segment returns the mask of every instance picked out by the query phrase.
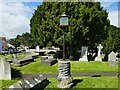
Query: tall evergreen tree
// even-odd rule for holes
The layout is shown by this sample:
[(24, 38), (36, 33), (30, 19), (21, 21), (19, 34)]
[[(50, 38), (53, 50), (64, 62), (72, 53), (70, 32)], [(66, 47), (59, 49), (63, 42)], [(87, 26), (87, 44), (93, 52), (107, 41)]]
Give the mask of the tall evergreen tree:
[[(57, 45), (62, 46), (63, 42), (63, 32), (65, 32), (66, 46), (69, 52), (71, 47), (72, 50), (71, 51), (75, 54), (78, 48), (79, 50), (83, 44), (84, 46), (95, 47), (100, 43), (104, 41), (104, 39), (106, 39), (108, 35), (107, 30), (107, 26), (109, 26), (110, 22), (107, 18), (108, 16), (108, 14), (106, 10), (103, 10), (103, 6), (102, 8), (99, 2), (43, 2), (43, 4), (39, 6), (38, 7), (33, 14), (33, 16), (30, 21), (30, 27), (31, 33), (34, 39), (37, 43), (38, 45), (43, 46), (50, 46), (52, 45), (59, 46)], [(65, 12), (69, 17), (69, 25), (67, 29), (66, 30), (62, 30), (59, 26), (59, 19), (63, 12)]]

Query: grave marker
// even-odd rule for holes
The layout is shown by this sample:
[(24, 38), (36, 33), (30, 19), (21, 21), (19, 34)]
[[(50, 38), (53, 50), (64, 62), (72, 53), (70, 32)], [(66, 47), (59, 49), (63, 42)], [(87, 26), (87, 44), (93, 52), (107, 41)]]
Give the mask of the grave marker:
[(42, 90), (47, 86), (49, 82), (46, 77), (45, 77), (42, 75), (35, 75), (31, 77), (30, 78), (21, 80), (12, 85), (5, 90), (17, 90), (15, 89), (24, 90), (41, 90), (42, 88)]
[(8, 62), (3, 58), (1, 59), (0, 60), (0, 80), (11, 80), (11, 67), (9, 62)]
[(36, 51), (39, 52), (40, 50), (39, 46), (36, 46)]
[(88, 51), (88, 47), (84, 46), (82, 46), (81, 51), (81, 55), (79, 61), (88, 61), (87, 55)]
[(109, 66), (117, 66), (116, 57), (116, 53), (115, 53), (112, 51), (108, 56), (108, 62)]
[(98, 53), (96, 59), (95, 57), (95, 61), (102, 61), (101, 52), (101, 50), (103, 47), (100, 43), (98, 47), (97, 45), (98, 51)]

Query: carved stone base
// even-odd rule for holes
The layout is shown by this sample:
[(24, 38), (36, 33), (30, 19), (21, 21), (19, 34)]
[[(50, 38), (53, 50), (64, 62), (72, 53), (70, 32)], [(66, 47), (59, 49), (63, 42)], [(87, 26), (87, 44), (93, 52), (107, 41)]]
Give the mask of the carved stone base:
[(70, 62), (68, 61), (59, 61), (58, 64), (59, 73), (58, 78), (58, 87), (61, 88), (70, 88), (73, 84), (72, 80), (73, 80), (71, 76), (70, 69)]
[(78, 60), (81, 61), (87, 61), (88, 63), (88, 59), (87, 56), (83, 56), (83, 57)]
[(95, 59), (95, 61), (102, 61), (102, 59), (99, 55), (99, 58), (98, 55)]

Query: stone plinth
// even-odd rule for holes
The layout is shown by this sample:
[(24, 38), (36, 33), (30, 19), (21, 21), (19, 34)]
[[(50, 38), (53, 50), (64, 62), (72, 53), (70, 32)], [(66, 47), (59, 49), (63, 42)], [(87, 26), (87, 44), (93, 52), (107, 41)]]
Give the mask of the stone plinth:
[(70, 88), (73, 84), (71, 75), (70, 70), (70, 62), (68, 61), (59, 61), (58, 64), (58, 68), (59, 72), (58, 77), (58, 87), (61, 88)]

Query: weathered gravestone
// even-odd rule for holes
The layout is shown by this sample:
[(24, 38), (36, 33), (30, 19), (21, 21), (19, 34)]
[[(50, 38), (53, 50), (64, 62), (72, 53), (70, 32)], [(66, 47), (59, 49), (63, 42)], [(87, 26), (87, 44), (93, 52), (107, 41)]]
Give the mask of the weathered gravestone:
[(50, 51), (45, 53), (47, 54), (46, 55), (48, 56), (45, 56), (41, 57), (42, 61), (41, 62), (42, 64), (46, 64), (50, 66), (51, 66), (57, 63), (57, 59), (54, 58), (54, 54), (57, 52)]
[(28, 64), (32, 62), (34, 62), (34, 58), (31, 56), (27, 57), (26, 57), (22, 59), (14, 60), (13, 59), (13, 64), (17, 66), (22, 66)]
[(51, 66), (57, 63), (58, 62), (57, 59), (53, 58), (53, 56), (47, 56), (49, 57), (44, 57), (41, 62), (43, 64), (45, 64)]
[(6, 61), (7, 60), (3, 58), (1, 59), (0, 60), (0, 80), (11, 80), (11, 68), (10, 63)]
[(58, 87), (61, 88), (69, 88), (73, 85), (73, 81), (71, 80), (73, 80), (71, 76), (70, 69), (70, 61), (59, 61), (58, 64), (58, 68), (59, 72), (58, 77)]
[(36, 51), (39, 52), (40, 50), (39, 46), (36, 46)]
[(37, 75), (30, 77), (31, 78), (21, 80), (18, 82), (12, 85), (8, 88), (5, 90), (18, 90), (16, 89), (21, 90), (41, 90), (42, 89), (43, 90), (49, 83), (49, 82), (46, 77), (45, 77), (42, 75)]
[(116, 57), (116, 53), (115, 53), (112, 51), (108, 56), (108, 62), (109, 66), (117, 66)]
[(82, 46), (81, 51), (81, 55), (79, 61), (88, 61), (87, 55), (88, 51), (88, 47), (84, 46)]
[(97, 45), (98, 51), (98, 53), (96, 59), (95, 57), (95, 61), (102, 61), (101, 50), (103, 47), (100, 43), (98, 47)]

